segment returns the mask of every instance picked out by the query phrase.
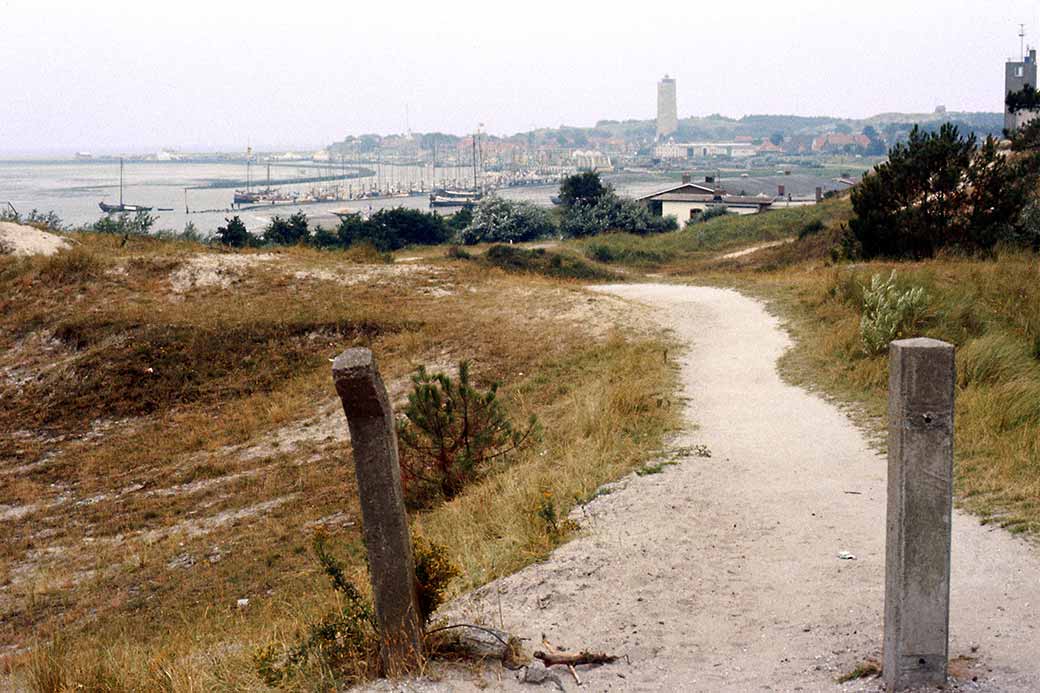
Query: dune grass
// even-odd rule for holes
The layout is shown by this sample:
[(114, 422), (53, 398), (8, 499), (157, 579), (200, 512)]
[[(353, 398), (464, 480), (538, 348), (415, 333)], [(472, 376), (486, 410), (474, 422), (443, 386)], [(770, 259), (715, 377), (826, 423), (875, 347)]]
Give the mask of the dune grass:
[(750, 245), (797, 237), (805, 227), (815, 221), (821, 222), (823, 229), (837, 229), (850, 217), (851, 209), (847, 195), (824, 201), (820, 206), (799, 207), (775, 210), (765, 214), (746, 216), (728, 215), (692, 225), (675, 232), (646, 236), (618, 233), (605, 234), (573, 243), (574, 247), (591, 259), (602, 263), (622, 265), (644, 270), (680, 274), (703, 270), (706, 263), (716, 258), (725, 251)]
[[(576, 283), (445, 259), (385, 266), (363, 256), (298, 248), (233, 254), (237, 264), (218, 273), (216, 282), (176, 292), (170, 277), (221, 251), (187, 242), (132, 238), (124, 247), (108, 236), (76, 234), (76, 248), (48, 259), (0, 259), (0, 513), (5, 513), (0, 559), (0, 682), (36, 690), (260, 690), (252, 655), (259, 646), (288, 644), (336, 602), (310, 549), (312, 533), (321, 527), (358, 586), (367, 584), (346, 426), (331, 386), (328, 360), (346, 346), (373, 348), (394, 399), (403, 397), (411, 373), (420, 363), (438, 371), (468, 358), (478, 384), (501, 381), (500, 396), (519, 420), (534, 412), (545, 429), (543, 443), (510, 461), (449, 504), (413, 518), (417, 530), (447, 546), (464, 573), (455, 590), (478, 585), (542, 557), (570, 534), (565, 514), (604, 483), (644, 464), (659, 447), (677, 409), (666, 406), (675, 381), (659, 338), (626, 334), (592, 306)], [(304, 690), (330, 689), (331, 673), (316, 664), (289, 687)]]

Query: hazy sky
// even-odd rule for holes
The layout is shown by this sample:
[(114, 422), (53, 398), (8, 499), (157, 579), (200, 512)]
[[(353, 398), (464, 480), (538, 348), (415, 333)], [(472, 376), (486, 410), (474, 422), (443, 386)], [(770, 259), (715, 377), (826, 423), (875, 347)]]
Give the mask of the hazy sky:
[(832, 0), (593, 2), (527, 0), (294, 2), (163, 0), (65, 2), (0, 0), (0, 154), (153, 151), (161, 147), (197, 149), (317, 148), (350, 134), (404, 132), (407, 118), (413, 131), (470, 132), (480, 123), (499, 135), (543, 126), (590, 125), (599, 119), (653, 118), (656, 82), (666, 72), (677, 78), (679, 115), (782, 113), (863, 117), (885, 111), (930, 111), (940, 103), (957, 110), (1002, 110), (1004, 59), (1019, 52), (1018, 23), (1027, 23), (1027, 37), (1040, 44), (1040, 3), (1015, 0), (884, 0), (839, 3)]

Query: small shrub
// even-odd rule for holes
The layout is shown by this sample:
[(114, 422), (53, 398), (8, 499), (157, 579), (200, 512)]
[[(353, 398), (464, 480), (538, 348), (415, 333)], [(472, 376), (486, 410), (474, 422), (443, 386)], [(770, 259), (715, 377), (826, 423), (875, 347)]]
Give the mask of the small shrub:
[(544, 249), (527, 250), (522, 248), (504, 245), (494, 245), (489, 248), (483, 258), (486, 263), (507, 271), (535, 273), (562, 279), (595, 280), (610, 280), (617, 279), (617, 274), (595, 267), (574, 256), (548, 252)]
[(118, 235), (146, 235), (159, 218), (143, 210), (137, 212), (132, 216), (126, 213), (122, 213), (117, 216), (104, 216), (92, 225), (91, 230), (100, 233), (108, 233)]
[(362, 264), (392, 264), (394, 261), (391, 253), (380, 251), (377, 247), (370, 243), (366, 242), (360, 242), (350, 246), (345, 250), (343, 254), (345, 258), (351, 261)]
[(278, 686), (312, 662), (350, 683), (365, 679), (373, 670), (372, 665), (378, 649), (377, 631), (372, 606), (345, 575), (341, 564), (328, 552), (325, 535), (320, 533), (314, 538), (314, 550), (324, 572), (331, 582), (334, 590), (341, 595), (343, 606), (337, 611), (329, 613), (317, 623), (309, 626), (307, 634), (294, 646), (283, 652), (275, 644), (262, 647), (253, 654), (254, 664), (260, 678), (269, 686)]
[(699, 215), (695, 219), (690, 222), (691, 224), (704, 223), (716, 218), (724, 217), (729, 214), (728, 208), (723, 205), (717, 205), (715, 206), (711, 206), (706, 209)]
[(104, 273), (105, 263), (96, 255), (79, 247), (61, 251), (48, 257), (42, 261), (37, 274), (38, 278), (49, 285), (64, 285), (85, 282), (97, 279)]
[(891, 341), (906, 334), (915, 325), (929, 301), (922, 287), (900, 290), (896, 283), (896, 274), (894, 270), (888, 279), (883, 279), (881, 274), (874, 274), (869, 287), (863, 287), (863, 309), (860, 326), (861, 337), (866, 352), (871, 355), (882, 353)]
[(824, 230), (825, 226), (822, 220), (818, 219), (815, 219), (808, 222), (799, 229), (798, 234), (798, 239), (802, 240), (808, 237), (819, 233)]
[(423, 624), (428, 624), (432, 616), (444, 601), (451, 581), (460, 575), (459, 567), (450, 559), (446, 547), (417, 535), (413, 537), (413, 550), (416, 578), (416, 586), (420, 616)]
[(10, 222), (32, 226), (45, 231), (64, 231), (69, 230), (60, 216), (53, 211), (44, 213), (40, 212), (36, 209), (31, 210), (26, 216), (19, 213), (12, 207), (6, 207), (0, 211), (0, 222)]
[(473, 258), (473, 255), (458, 245), (450, 245), (447, 252), (447, 257), (453, 259), (469, 260)]
[[(372, 604), (346, 576), (342, 564), (329, 552), (326, 535), (320, 531), (314, 536), (313, 548), (323, 572), (330, 580), (333, 588), (341, 597), (342, 607), (326, 615), (317, 623), (309, 626), (305, 635), (288, 649), (272, 644), (258, 648), (252, 656), (257, 675), (269, 686), (277, 687), (296, 676), (304, 667), (313, 666), (330, 673), (342, 682), (355, 683), (370, 677), (375, 671), (375, 662), (379, 647), (378, 629)], [(434, 612), (442, 604), (451, 581), (459, 575), (458, 566), (449, 558), (446, 547), (416, 535), (413, 539), (416, 587), (421, 623), (425, 626)]]
[(524, 429), (515, 428), (497, 396), (497, 383), (482, 393), (471, 386), (469, 364), (461, 362), (457, 381), (444, 373), (430, 374), (421, 366), (413, 379), (413, 388), (398, 426), (401, 455), (402, 478), (409, 501), (414, 506), (426, 505), (438, 498), (449, 500), (455, 497), (466, 485), (483, 475), (491, 462), (521, 449), (538, 435), (538, 425), (533, 415)]

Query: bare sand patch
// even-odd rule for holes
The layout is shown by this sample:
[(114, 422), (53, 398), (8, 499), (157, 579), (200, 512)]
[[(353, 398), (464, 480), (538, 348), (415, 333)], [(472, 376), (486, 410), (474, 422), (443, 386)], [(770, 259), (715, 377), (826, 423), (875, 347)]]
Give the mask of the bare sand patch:
[(199, 254), (190, 258), (180, 267), (171, 273), (170, 280), (174, 293), (184, 293), (196, 288), (215, 287), (226, 289), (242, 277), (249, 268), (278, 259), (275, 254), (263, 253), (261, 254)]
[(0, 254), (9, 254), (20, 256), (43, 255), (47, 256), (52, 255), (63, 249), (67, 248), (71, 245), (68, 240), (58, 235), (43, 231), (34, 227), (10, 222), (0, 222)]

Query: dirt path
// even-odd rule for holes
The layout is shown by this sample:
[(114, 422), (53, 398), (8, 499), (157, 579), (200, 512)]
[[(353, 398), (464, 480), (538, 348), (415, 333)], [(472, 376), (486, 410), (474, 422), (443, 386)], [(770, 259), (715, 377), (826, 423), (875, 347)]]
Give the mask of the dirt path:
[[(677, 449), (706, 444), (712, 457), (689, 456), (658, 474), (627, 478), (616, 490), (591, 502), (580, 515), (585, 534), (555, 552), (550, 560), (488, 585), (453, 604), (448, 616), (502, 625), (538, 645), (543, 632), (553, 644), (627, 654), (630, 661), (581, 672), (586, 691), (792, 691), (879, 690), (876, 680), (837, 685), (835, 679), (865, 657), (881, 655), (884, 550), (885, 464), (863, 435), (834, 405), (780, 380), (774, 364), (791, 342), (760, 303), (724, 289), (651, 284), (602, 287), (603, 291), (644, 304), (689, 347), (681, 362), (688, 428), (674, 443)], [(1036, 549), (1000, 530), (984, 529), (974, 518), (958, 513), (954, 520), (951, 657), (967, 656), (957, 667), (968, 674), (958, 690), (1037, 691), (1040, 680), (1040, 562)], [(535, 690), (496, 666), (484, 672), (433, 671), (440, 681), (376, 686), (382, 690)], [(565, 672), (561, 673), (567, 690), (577, 690)], [(839, 560), (842, 551), (854, 553), (857, 560)]]

